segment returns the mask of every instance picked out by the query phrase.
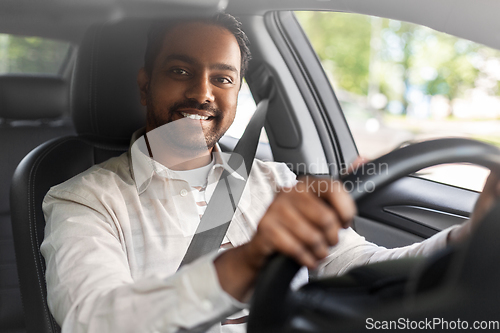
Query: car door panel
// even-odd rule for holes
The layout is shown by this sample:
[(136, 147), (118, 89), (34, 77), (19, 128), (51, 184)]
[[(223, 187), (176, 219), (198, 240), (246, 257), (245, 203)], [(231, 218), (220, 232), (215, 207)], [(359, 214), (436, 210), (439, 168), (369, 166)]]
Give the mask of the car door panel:
[(358, 204), (359, 215), (386, 225), (394, 227), (424, 238), (430, 237), (437, 232), (455, 224), (459, 224), (467, 219), (478, 196), (477, 192), (462, 189), (411, 176), (399, 180), (388, 186), (377, 191)]
[(424, 240), (425, 238), (397, 228), (392, 226), (359, 216), (355, 216), (353, 223), (353, 228), (368, 241), (387, 248), (394, 248), (409, 245)]
[[(378, 191), (358, 205), (360, 220), (356, 219), (354, 223), (356, 231), (371, 241), (383, 246), (390, 247), (408, 245), (416, 241), (420, 241), (433, 235), (438, 232), (454, 225), (460, 224), (467, 220), (479, 195), (477, 192), (457, 188), (415, 177), (406, 177)], [(394, 240), (395, 236), (401, 240)]]

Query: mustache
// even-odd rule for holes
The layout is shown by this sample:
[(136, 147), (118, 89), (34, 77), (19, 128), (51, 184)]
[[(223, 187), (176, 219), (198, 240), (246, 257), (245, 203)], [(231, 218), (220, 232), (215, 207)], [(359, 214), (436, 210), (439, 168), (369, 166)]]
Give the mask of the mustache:
[(181, 109), (186, 109), (186, 108), (199, 110), (202, 111), (207, 111), (211, 113), (214, 117), (218, 116), (222, 113), (220, 109), (213, 106), (208, 103), (204, 103), (202, 104), (195, 100), (191, 99), (187, 100), (186, 100), (179, 102), (174, 103), (169, 109), (170, 113), (176, 112)]

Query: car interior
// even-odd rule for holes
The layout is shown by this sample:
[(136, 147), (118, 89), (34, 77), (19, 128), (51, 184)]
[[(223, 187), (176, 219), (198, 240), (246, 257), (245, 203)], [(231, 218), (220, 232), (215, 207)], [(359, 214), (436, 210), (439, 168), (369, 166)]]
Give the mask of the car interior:
[(1, 244), (0, 315), (3, 328), (24, 327), (23, 311), (19, 290), (11, 224), (9, 200), (10, 183), (16, 166), (22, 159), (26, 155), (40, 144), (51, 139), (61, 136), (74, 135), (74, 130), (69, 119), (68, 85), (63, 79), (50, 77), (37, 77), (4, 76), (0, 77), (1, 104), (0, 108), (4, 121), (1, 126), (0, 134), (2, 141), (6, 143), (2, 147), (2, 185), (1, 236)]
[[(294, 14), (293, 10), (316, 10), (353, 12), (408, 21), (499, 48), (500, 40), (490, 32), (498, 30), (500, 23), (496, 18), (500, 5), (484, 1), (474, 2), (422, 1), (406, 2), (404, 7), (394, 0), (364, 1), (315, 1), (173, 0), (161, 2), (150, 0), (73, 1), (48, 0), (35, 3), (19, 0), (0, 3), (0, 33), (58, 39), (73, 45), (59, 74), (0, 74), (0, 126), (2, 169), (0, 236), (0, 332), (60, 332), (59, 327), (50, 313), (46, 300), (45, 263), (39, 249), (43, 239), (45, 223), (41, 203), (49, 188), (70, 178), (96, 164), (127, 151), (132, 133), (145, 125), (145, 109), (140, 104), (136, 80), (137, 71), (142, 66), (147, 30), (152, 21), (182, 16), (208, 16), (223, 10), (239, 18), (251, 42), (252, 59), (245, 79), (256, 103), (266, 97), (269, 89), (274, 89), (265, 126), (268, 142), (259, 143), (256, 159), (284, 162), (298, 175), (305, 174), (341, 176), (341, 167), (356, 159), (358, 152), (340, 105), (318, 58)], [(334, 324), (341, 331), (361, 331), (365, 316), (374, 314), (380, 317), (413, 316), (419, 318), (438, 316), (491, 320), (500, 307), (494, 299), (495, 279), (500, 273), (486, 258), (492, 259), (495, 232), (494, 219), (500, 212), (494, 210), (487, 218), (485, 225), (463, 249), (441, 253), (424, 264), (411, 260), (392, 265), (382, 265), (341, 278), (313, 282), (297, 293), (291, 293), (287, 285), (299, 268), (285, 258), (277, 258), (274, 263), (281, 275), (266, 271), (259, 282), (253, 306), (257, 309), (249, 325), (249, 331), (258, 332), (327, 332)], [(380, 186), (375, 195), (364, 196), (357, 201), (359, 213), (352, 227), (368, 240), (389, 248), (411, 244), (425, 239), (450, 226), (463, 223), (469, 216), (480, 193), (407, 175), (429, 165), (458, 161), (477, 163), (497, 171), (500, 164), (497, 150), (463, 141), (455, 141), (444, 146), (430, 145), (388, 158), (389, 166), (413, 156), (417, 158), (391, 175), (391, 179), (375, 180)], [(405, 297), (409, 277), (417, 264), (421, 265), (413, 290), (432, 293), (411, 292), (409, 298)], [(238, 139), (226, 135), (219, 143), (223, 151), (233, 151)], [(458, 147), (470, 147), (471, 155), (456, 157)], [(359, 294), (342, 294), (341, 288), (354, 285)], [(271, 318), (281, 319), (269, 324), (269, 314), (273, 307), (282, 311)], [(382, 287), (366, 276), (387, 277)], [(434, 154), (426, 160), (423, 156), (427, 151)], [(480, 277), (471, 273), (486, 270)]]

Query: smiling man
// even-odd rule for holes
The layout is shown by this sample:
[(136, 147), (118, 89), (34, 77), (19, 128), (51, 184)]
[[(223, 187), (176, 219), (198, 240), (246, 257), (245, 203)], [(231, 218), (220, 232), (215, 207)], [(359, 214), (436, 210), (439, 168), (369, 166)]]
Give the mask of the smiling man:
[[(137, 75), (142, 104), (147, 105), (147, 127), (134, 134), (129, 152), (100, 164), (50, 190), (45, 199), (43, 207), (47, 222), (45, 237), (41, 250), (46, 260), (49, 307), (64, 332), (171, 332), (184, 331), (245, 332), (246, 304), (257, 275), (266, 259), (275, 252), (285, 253), (310, 269), (312, 274), (340, 274), (352, 267), (382, 260), (420, 254), (425, 255), (445, 246), (448, 239), (463, 237), (477, 220), (498, 192), (493, 178), (482, 195), (480, 209), (465, 226), (448, 229), (421, 243), (403, 248), (389, 250), (368, 242), (348, 227), (356, 211), (353, 201), (337, 181), (311, 178), (297, 182), (294, 175), (284, 164), (255, 161), (244, 192), (222, 245), (222, 253), (210, 253), (177, 271), (223, 170), (232, 171), (216, 143), (234, 121), (238, 91), (249, 59), (248, 42), (237, 20), (227, 14), (220, 14), (211, 19), (180, 21), (152, 26), (144, 66)], [(307, 283), (307, 271), (302, 271), (296, 282)]]
[[(172, 168), (176, 163), (175, 159), (180, 155), (185, 160), (195, 160), (185, 169), (191, 169), (209, 164), (212, 149), (233, 122), (236, 111), (237, 98), (242, 79), (240, 71), (243, 56), (248, 58), (248, 54), (241, 54), (239, 44), (232, 32), (219, 26), (199, 22), (179, 24), (171, 28), (162, 41), (167, 47), (161, 48), (156, 56), (146, 55), (146, 66), (139, 71), (138, 82), (141, 94), (141, 103), (147, 107), (147, 132), (179, 119), (185, 118), (193, 120), (193, 124), (187, 122), (171, 127), (167, 130), (159, 131), (166, 143), (162, 150), (162, 164)], [(153, 28), (150, 39), (159, 38), (158, 31), (163, 32), (168, 28), (161, 25)], [(200, 124), (205, 140), (200, 140), (197, 130)], [(245, 66), (249, 59), (245, 59)]]

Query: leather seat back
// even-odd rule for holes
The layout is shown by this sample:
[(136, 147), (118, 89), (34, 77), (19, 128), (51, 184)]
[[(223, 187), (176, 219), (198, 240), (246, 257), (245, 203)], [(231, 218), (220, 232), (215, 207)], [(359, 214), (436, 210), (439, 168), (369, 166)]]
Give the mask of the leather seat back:
[(145, 125), (145, 110), (140, 104), (136, 80), (137, 72), (142, 65), (148, 22), (133, 21), (107, 25), (95, 26), (88, 30), (80, 47), (73, 79), (71, 92), (72, 116), (77, 135), (49, 141), (35, 149), (23, 159), (15, 173), (11, 190), (13, 227), (21, 290), (27, 323), (27, 332), (59, 332), (59, 327), (51, 315), (47, 304), (45, 280), (45, 263), (39, 249), (44, 237), (45, 222), (42, 210), (42, 202), (45, 195), (50, 188), (82, 172), (97, 163), (102, 162), (127, 150), (132, 133)]
[(27, 153), (40, 144), (52, 138), (73, 134), (74, 132), (69, 117), (69, 83), (60, 77), (24, 75), (1, 75), (0, 80), (0, 155), (2, 159), (0, 163), (0, 214), (0, 332), (18, 330), (22, 330), (25, 326), (14, 251), (9, 194), (12, 176), (17, 165)]

